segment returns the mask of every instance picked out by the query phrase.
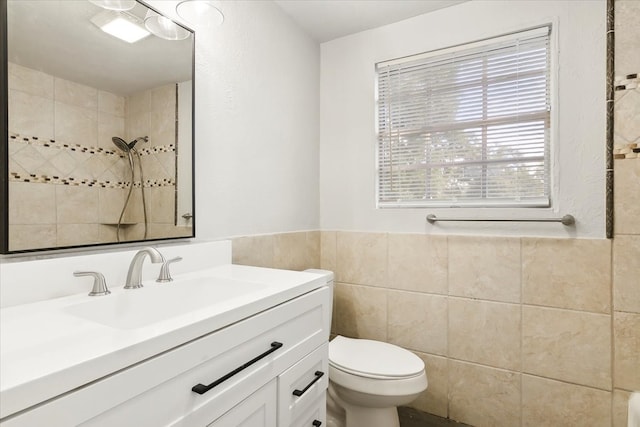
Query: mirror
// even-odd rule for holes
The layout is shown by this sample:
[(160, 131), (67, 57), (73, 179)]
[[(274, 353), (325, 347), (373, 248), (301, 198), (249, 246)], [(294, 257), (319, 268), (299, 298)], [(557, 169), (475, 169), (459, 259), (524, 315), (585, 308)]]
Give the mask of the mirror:
[[(168, 20), (143, 3), (131, 1), (107, 2), (84, 0), (1, 0), (5, 45), (3, 52), (5, 71), (1, 88), (6, 142), (0, 152), (2, 165), (2, 253), (6, 253), (188, 237), (194, 237), (193, 202), (193, 81), (194, 33)], [(128, 25), (141, 39), (134, 42), (123, 41), (107, 32), (121, 23)], [(129, 4), (134, 8), (124, 11), (106, 9), (115, 3)], [(154, 33), (168, 25), (171, 32), (160, 37)]]

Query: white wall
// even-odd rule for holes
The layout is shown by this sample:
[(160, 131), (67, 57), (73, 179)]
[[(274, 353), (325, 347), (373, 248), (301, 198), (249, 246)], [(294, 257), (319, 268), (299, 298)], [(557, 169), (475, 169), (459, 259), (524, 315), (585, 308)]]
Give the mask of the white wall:
[[(590, 1), (489, 1), (476, 0), (386, 26), (327, 42), (321, 45), (320, 225), (322, 230), (348, 230), (406, 232), (424, 232), (436, 234), (490, 234), (551, 236), (604, 237), (605, 165), (605, 45), (606, 4), (604, 0)], [(553, 163), (557, 173), (552, 184), (555, 191), (552, 209), (487, 209), (463, 210), (423, 209), (379, 210), (375, 209), (375, 62), (433, 50), (498, 35), (551, 21), (558, 23), (555, 27), (560, 51), (558, 57), (559, 64), (556, 133), (552, 149)], [(557, 217), (570, 212), (576, 217), (577, 227), (568, 228), (556, 223), (438, 223), (434, 226), (428, 224), (424, 217), (429, 213), (477, 217), (505, 216), (510, 217)]]
[[(196, 25), (189, 25), (196, 30), (196, 84), (195, 106), (196, 234), (198, 239), (208, 239), (238, 235), (319, 229), (318, 145), (319, 141), (319, 45), (297, 27), (274, 3), (267, 1), (219, 2), (226, 19), (221, 26), (206, 30)], [(150, 5), (178, 19), (175, 13), (175, 1), (153, 0)]]

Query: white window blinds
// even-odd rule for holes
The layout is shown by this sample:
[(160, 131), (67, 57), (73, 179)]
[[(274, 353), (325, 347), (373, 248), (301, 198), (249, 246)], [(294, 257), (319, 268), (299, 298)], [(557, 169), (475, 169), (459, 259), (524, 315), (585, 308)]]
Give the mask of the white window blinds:
[(464, 206), (549, 206), (550, 69), (549, 26), (539, 28), (468, 45), (376, 64), (378, 106), (377, 189), (378, 207)]

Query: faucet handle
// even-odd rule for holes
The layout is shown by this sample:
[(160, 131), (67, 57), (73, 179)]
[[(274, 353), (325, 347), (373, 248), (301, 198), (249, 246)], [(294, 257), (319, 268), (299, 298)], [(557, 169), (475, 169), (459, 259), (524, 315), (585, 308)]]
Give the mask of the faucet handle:
[(170, 274), (169, 265), (172, 263), (181, 261), (183, 258), (178, 256), (172, 259), (166, 260), (163, 264), (161, 268), (159, 276), (156, 281), (156, 282), (160, 283), (164, 283), (173, 281), (173, 279)]
[(96, 296), (107, 295), (111, 293), (107, 288), (106, 281), (103, 274), (99, 272), (87, 271), (77, 271), (73, 273), (75, 277), (90, 276), (94, 276), (94, 281), (92, 291), (87, 295), (92, 296)]

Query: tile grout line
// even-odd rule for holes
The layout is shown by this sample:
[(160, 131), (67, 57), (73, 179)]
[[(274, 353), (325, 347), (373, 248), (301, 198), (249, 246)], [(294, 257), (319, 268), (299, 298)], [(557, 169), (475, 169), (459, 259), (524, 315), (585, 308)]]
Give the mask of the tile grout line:
[(520, 253), (520, 344), (520, 383), (520, 426), (523, 426), (524, 420), (524, 412), (523, 373), (524, 369), (523, 362), (523, 358), (524, 322), (523, 314), (524, 308), (523, 299), (524, 301), (524, 279), (523, 256), (523, 239), (519, 237)]

